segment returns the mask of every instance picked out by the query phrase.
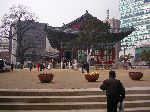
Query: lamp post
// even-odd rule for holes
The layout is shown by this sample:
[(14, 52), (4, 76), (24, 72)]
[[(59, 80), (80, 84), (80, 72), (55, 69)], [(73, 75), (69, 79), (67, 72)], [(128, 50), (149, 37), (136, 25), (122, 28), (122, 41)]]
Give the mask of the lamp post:
[(124, 66), (127, 71), (127, 65), (126, 60), (127, 62), (127, 57), (125, 55), (125, 50), (126, 50), (128, 45), (126, 44), (127, 45), (122, 45), (123, 49), (124, 62)]
[(61, 47), (60, 52), (61, 64), (61, 70), (63, 67), (63, 53), (62, 48), (63, 50), (62, 45), (62, 38), (61, 40), (61, 44), (60, 42)]

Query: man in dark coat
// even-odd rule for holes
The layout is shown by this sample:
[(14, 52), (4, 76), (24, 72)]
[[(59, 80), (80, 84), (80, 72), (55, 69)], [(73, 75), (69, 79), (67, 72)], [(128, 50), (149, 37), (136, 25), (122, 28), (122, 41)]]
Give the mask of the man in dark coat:
[(29, 67), (30, 71), (31, 71), (33, 67), (32, 63), (29, 63)]
[(104, 80), (102, 85), (100, 87), (101, 90), (106, 91), (107, 101), (107, 112), (117, 112), (117, 104), (125, 98), (125, 89), (120, 81), (120, 80), (115, 79), (116, 76), (115, 73), (116, 75), (115, 71), (110, 71), (109, 74), (109, 79)]
[(83, 60), (81, 63), (82, 74), (83, 73), (84, 73), (85, 64)]
[(90, 66), (88, 62), (85, 63), (85, 68), (87, 72), (88, 74), (89, 72), (89, 68)]
[(11, 69), (13, 72), (14, 65), (15, 64), (11, 63)]

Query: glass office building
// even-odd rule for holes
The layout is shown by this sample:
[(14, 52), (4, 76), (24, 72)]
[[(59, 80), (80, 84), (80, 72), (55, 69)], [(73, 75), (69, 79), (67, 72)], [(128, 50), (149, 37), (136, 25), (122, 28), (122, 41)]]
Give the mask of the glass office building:
[(128, 48), (132, 48), (135, 47), (136, 43), (138, 43), (140, 41), (146, 40), (150, 40), (150, 0), (120, 0), (120, 4), (119, 8), (120, 12), (120, 18), (121, 24), (120, 26), (121, 28), (126, 27), (132, 27), (132, 25), (135, 29), (135, 30), (132, 34), (125, 38), (121, 41), (121, 45), (128, 45)]

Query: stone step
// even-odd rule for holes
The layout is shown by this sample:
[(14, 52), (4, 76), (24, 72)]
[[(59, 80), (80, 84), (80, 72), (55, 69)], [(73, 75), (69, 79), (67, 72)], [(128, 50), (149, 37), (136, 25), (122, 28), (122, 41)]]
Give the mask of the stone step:
[[(73, 109), (71, 110), (52, 110), (54, 111), (50, 110), (17, 110), (17, 112), (107, 112), (107, 110), (105, 109), (83, 109), (77, 110)], [(16, 112), (16, 110), (0, 110), (0, 112)]]
[[(101, 112), (106, 111), (106, 99), (105, 92), (101, 91), (99, 88), (92, 88), (88, 89), (13, 89), (15, 90), (7, 89), (0, 89), (0, 112), (4, 110), (16, 110), (20, 111), (24, 110), (35, 110), (33, 111), (40, 110), (38, 111), (44, 110), (48, 111), (49, 110), (62, 111), (62, 110), (66, 111), (75, 110), (80, 110), (84, 112), (87, 110), (92, 111), (101, 110)], [(150, 88), (126, 88), (126, 97), (124, 103), (125, 107), (125, 111), (130, 112), (150, 112), (149, 106), (150, 108)], [(146, 108), (145, 110), (143, 109)]]
[[(125, 112), (150, 112), (150, 107), (137, 107), (135, 108), (125, 108)], [(104, 109), (104, 111), (105, 111), (105, 110)]]
[[(17, 112), (107, 112), (107, 110), (105, 109), (83, 109), (77, 110), (73, 109), (71, 110), (52, 110), (54, 111), (50, 110), (17, 110)], [(134, 108), (125, 108), (125, 112), (150, 112), (150, 107), (143, 107), (145, 108), (141, 107), (138, 107)], [(0, 112), (16, 112), (16, 110), (0, 110)]]
[(106, 100), (106, 96), (104, 95), (92, 95), (94, 96), (90, 95), (85, 95), (87, 96), (0, 96), (0, 102), (23, 102), (34, 103), (38, 103), (42, 102), (40, 103), (44, 102), (42, 103), (58, 102), (84, 102), (82, 101), (87, 102), (105, 102)]
[(34, 95), (39, 96), (77, 96), (92, 95), (105, 95), (105, 92), (104, 92), (100, 90), (92, 91), (86, 90), (88, 91), (80, 91), (80, 89), (78, 90), (73, 90), (75, 89), (70, 90), (66, 90), (66, 91), (62, 89), (63, 90), (57, 90), (59, 91), (55, 90), (56, 91), (52, 90), (47, 90), (47, 89), (45, 90), (0, 90), (0, 96), (36, 96)]
[(150, 100), (150, 94), (127, 94), (125, 100), (126, 101), (140, 100)]
[[(106, 96), (104, 95), (88, 95), (84, 96), (0, 96), (0, 102), (22, 102), (35, 103), (39, 103), (42, 102), (40, 103), (44, 102), (42, 103), (58, 102), (84, 102), (82, 101), (87, 102), (105, 102), (106, 100)], [(126, 95), (125, 101), (141, 100), (145, 100), (149, 99), (150, 101), (150, 94), (130, 94)]]
[(101, 105), (100, 102), (66, 102), (68, 103), (64, 102), (58, 103), (59, 102), (54, 103), (56, 102), (50, 103), (32, 103), (16, 102), (10, 102), (8, 103), (0, 103), (0, 109), (3, 110), (7, 109), (8, 110), (68, 110), (77, 109), (75, 110), (84, 109), (105, 109), (106, 107), (106, 102), (101, 102)]
[[(99, 88), (92, 88), (90, 89), (0, 89), (0, 96), (77, 96), (92, 95), (105, 95), (105, 92), (100, 90)], [(150, 94), (150, 88), (141, 89), (140, 91), (140, 88), (134, 89), (136, 88), (129, 89), (131, 88), (127, 88), (126, 90), (126, 94)]]
[[(33, 103), (17, 102), (8, 102), (10, 103), (6, 102), (8, 103), (0, 103), (0, 110), (67, 110), (78, 109), (76, 110), (83, 109), (106, 109), (106, 102), (66, 102), (68, 103), (64, 102), (59, 103), (61, 102), (44, 103)], [(146, 107), (150, 107), (150, 100), (138, 100), (136, 101), (127, 101), (123, 102), (125, 103), (125, 108), (129, 108)]]

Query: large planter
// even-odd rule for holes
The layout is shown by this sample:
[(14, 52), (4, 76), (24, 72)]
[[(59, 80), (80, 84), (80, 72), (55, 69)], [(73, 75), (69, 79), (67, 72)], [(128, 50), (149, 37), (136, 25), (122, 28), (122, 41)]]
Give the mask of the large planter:
[(43, 83), (48, 83), (52, 81), (54, 76), (52, 73), (42, 73), (44, 74), (39, 74), (38, 76), (40, 81)]
[(92, 74), (87, 74), (85, 75), (85, 79), (89, 82), (94, 82), (99, 78), (99, 74), (97, 73), (92, 73), (94, 74), (90, 73)]
[(130, 72), (128, 73), (130, 78), (133, 80), (139, 80), (143, 77), (143, 73), (139, 72)]

